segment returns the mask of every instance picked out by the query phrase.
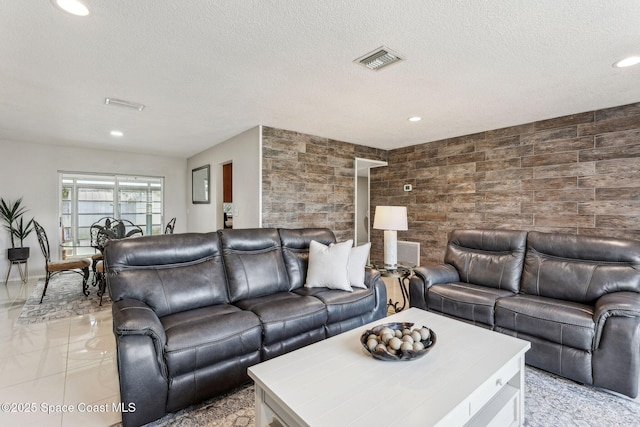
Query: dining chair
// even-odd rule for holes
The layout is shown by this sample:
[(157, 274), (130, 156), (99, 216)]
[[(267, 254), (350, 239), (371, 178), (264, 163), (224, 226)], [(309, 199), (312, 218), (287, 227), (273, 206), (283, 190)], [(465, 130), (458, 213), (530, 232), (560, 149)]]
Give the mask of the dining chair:
[(105, 230), (105, 236), (111, 239), (119, 239), (133, 237), (140, 235), (141, 237), (144, 233), (141, 227), (128, 220), (120, 219), (113, 221), (110, 228)]
[(79, 258), (59, 261), (51, 261), (49, 242), (45, 231), (41, 225), (34, 220), (33, 222), (39, 244), (45, 259), (45, 265), (46, 275), (44, 287), (40, 302), (41, 304), (44, 298), (51, 277), (60, 273), (67, 272), (71, 272), (79, 274), (83, 276), (82, 286), (84, 295), (88, 297), (88, 286), (89, 268), (92, 260)]
[(98, 240), (98, 232), (105, 228), (111, 228), (111, 224), (117, 219), (112, 217), (107, 216), (101, 218), (90, 226), (90, 245), (98, 251), (91, 256), (92, 263), (93, 281), (93, 286), (96, 286), (99, 280), (99, 274), (97, 270), (97, 263), (102, 260), (103, 260), (103, 256), (102, 252), (104, 248)]
[(176, 217), (175, 217), (171, 219), (167, 224), (164, 231), (164, 234), (173, 234), (176, 220)]
[[(138, 226), (127, 220), (120, 219), (111, 221), (108, 227), (104, 227), (98, 231), (96, 238), (101, 251), (102, 252), (110, 240), (114, 240), (139, 236), (144, 234), (141, 227)], [(97, 295), (100, 297), (100, 305), (102, 305), (103, 296), (106, 291), (106, 275), (104, 258), (96, 263), (96, 275), (99, 286)]]

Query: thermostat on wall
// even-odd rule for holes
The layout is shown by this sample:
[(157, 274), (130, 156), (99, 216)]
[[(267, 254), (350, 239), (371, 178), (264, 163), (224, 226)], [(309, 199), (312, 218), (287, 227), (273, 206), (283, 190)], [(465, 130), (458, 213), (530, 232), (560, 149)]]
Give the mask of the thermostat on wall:
[(409, 192), (407, 191), (412, 191), (412, 185), (410, 184), (405, 184), (404, 187), (404, 191)]

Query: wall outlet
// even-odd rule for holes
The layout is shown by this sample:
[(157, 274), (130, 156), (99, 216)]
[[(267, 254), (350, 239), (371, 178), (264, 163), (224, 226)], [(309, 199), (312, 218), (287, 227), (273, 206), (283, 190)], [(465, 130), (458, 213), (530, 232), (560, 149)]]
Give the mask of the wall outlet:
[(404, 187), (404, 191), (407, 192), (412, 191), (412, 185), (410, 184), (405, 184)]

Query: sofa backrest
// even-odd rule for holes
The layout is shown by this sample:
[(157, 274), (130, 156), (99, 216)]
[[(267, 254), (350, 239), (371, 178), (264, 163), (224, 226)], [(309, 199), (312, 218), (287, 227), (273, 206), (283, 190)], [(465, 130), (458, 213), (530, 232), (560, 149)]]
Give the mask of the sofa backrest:
[(289, 282), (282, 254), (279, 234), (276, 228), (258, 228), (254, 229), (226, 229), (218, 231), (220, 238), (222, 253), (228, 284), (229, 295), (231, 302), (258, 297), (279, 292), (285, 292), (289, 290)]
[(229, 301), (218, 235), (214, 233), (186, 233), (137, 237), (109, 241), (105, 249), (105, 259), (111, 298), (115, 301), (123, 299), (134, 299), (142, 301), (151, 307), (159, 317), (178, 312), (215, 304), (225, 303)]
[(527, 249), (523, 273), (521, 289), (522, 293), (589, 304), (593, 303), (601, 296), (608, 293), (620, 291), (640, 292), (640, 241), (566, 234), (530, 232), (528, 236)]
[(450, 233), (444, 261), (457, 269), (461, 281), (468, 283), (518, 292), (519, 288), (526, 246), (527, 232), (516, 230), (454, 230)]
[(305, 228), (303, 229), (278, 229), (282, 248), (283, 257), (288, 275), (290, 286), (289, 290), (293, 290), (302, 287), (305, 283), (307, 274), (310, 242), (314, 240), (323, 244), (328, 245), (336, 242), (335, 235), (331, 230), (324, 228)]

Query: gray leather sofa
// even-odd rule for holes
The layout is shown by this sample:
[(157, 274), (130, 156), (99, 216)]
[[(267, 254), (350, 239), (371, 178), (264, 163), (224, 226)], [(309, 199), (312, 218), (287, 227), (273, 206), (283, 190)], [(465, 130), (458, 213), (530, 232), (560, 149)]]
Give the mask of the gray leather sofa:
[(450, 233), (443, 264), (419, 266), (410, 282), (410, 305), (440, 313), (530, 341), (532, 345), (525, 358), (528, 364), (582, 383), (612, 390), (635, 398), (638, 394), (640, 371), (640, 242), (620, 239), (549, 233), (502, 230), (455, 230)]
[(326, 229), (256, 229), (226, 230), (210, 233), (194, 233), (152, 236), (110, 241), (105, 250), (107, 280), (113, 302), (113, 327), (116, 338), (121, 397), (126, 407), (133, 404), (136, 411), (123, 413), (123, 425), (142, 425), (164, 415), (229, 390), (248, 381), (247, 367), (386, 316), (386, 289), (378, 271), (367, 269), (365, 276), (366, 289), (356, 289), (352, 292), (304, 287), (308, 262), (308, 249), (311, 239), (326, 244), (336, 242), (333, 233)]

